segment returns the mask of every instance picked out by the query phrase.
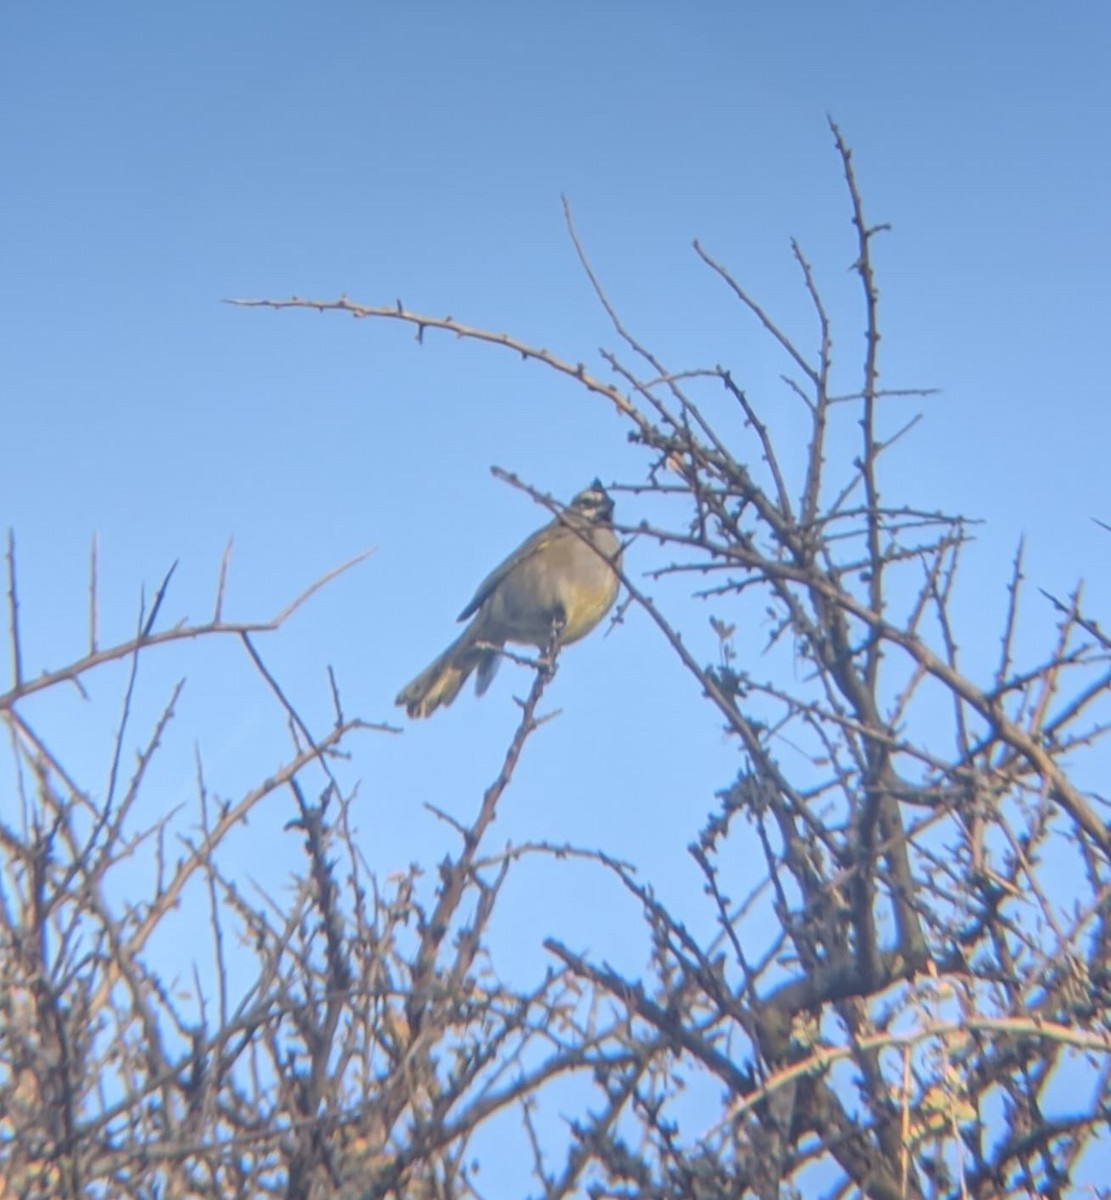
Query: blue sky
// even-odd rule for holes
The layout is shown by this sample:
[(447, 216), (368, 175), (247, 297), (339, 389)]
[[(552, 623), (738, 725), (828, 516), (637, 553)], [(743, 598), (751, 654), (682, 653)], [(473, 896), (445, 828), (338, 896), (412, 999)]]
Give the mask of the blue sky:
[[(887, 385), (939, 387), (940, 396), (892, 414), (893, 427), (920, 407), (925, 420), (892, 457), (887, 496), (982, 517), (962, 609), (969, 655), (994, 652), (1005, 574), (1019, 534), (1027, 534), (1031, 582), (1062, 594), (1083, 574), (1094, 613), (1111, 609), (1108, 537), (1089, 518), (1111, 519), (1106, 466), (1111, 427), (1105, 368), (1111, 271), (1110, 12), (1100, 4), (851, 4), (293, 5), (6, 5), (0, 21), (0, 399), (3, 409), (0, 522), (17, 530), (28, 660), (33, 670), (81, 652), (89, 538), (100, 536), (105, 636), (126, 636), (139, 592), (181, 559), (168, 612), (205, 612), (225, 542), (235, 536), (230, 615), (267, 616), (320, 572), (369, 545), (377, 552), (262, 647), (307, 714), (328, 721), (325, 663), (334, 664), (350, 711), (393, 720), (392, 696), (453, 634), (454, 618), (486, 571), (542, 518), (534, 507), (488, 475), (495, 463), (564, 498), (592, 479), (637, 479), (644, 465), (611, 412), (564, 381), (492, 349), (332, 315), (235, 310), (223, 298), (298, 295), (407, 306), (510, 332), (605, 372), (596, 350), (615, 341), (576, 262), (561, 219), (565, 193), (594, 264), (631, 329), (675, 367), (725, 363), (792, 440), (780, 359), (689, 250), (696, 236), (804, 341), (812, 334), (787, 240), (799, 237), (840, 320), (839, 363), (859, 356), (848, 207), (825, 116), (832, 113), (852, 145), (868, 214), (895, 227), (878, 248)], [(496, 836), (598, 845), (639, 863), (664, 891), (691, 898), (699, 887), (684, 849), (736, 766), (735, 754), (649, 622), (634, 612), (621, 630), (568, 652), (549, 700), (565, 711), (528, 749)], [(440, 857), (448, 836), (420, 807), (426, 800), (467, 815), (498, 768), (524, 678), (506, 670), (480, 705), (471, 698), (399, 737), (364, 737), (354, 764), (367, 857), (382, 871)], [(168, 655), (150, 674), (150, 703), (178, 672), (191, 677), (160, 782), (166, 801), (189, 802), (193, 737), (226, 795), (268, 772), (281, 751), (279, 714), (229, 646)], [(532, 914), (560, 909), (563, 937), (585, 948), (621, 901), (587, 872), (542, 869), (519, 880), (518, 923), (500, 931), (509, 968), (525, 975), (542, 961)], [(77, 704), (51, 728), (96, 770), (99, 718)], [(297, 848), (273, 832), (271, 857), (241, 838), (242, 869), (281, 878)], [(705, 611), (664, 593), (701, 657), (714, 657)], [(1031, 632), (1048, 636), (1052, 614), (1029, 600)], [(99, 699), (109, 728), (117, 681), (106, 671)], [(634, 548), (633, 571), (654, 566), (651, 547)]]

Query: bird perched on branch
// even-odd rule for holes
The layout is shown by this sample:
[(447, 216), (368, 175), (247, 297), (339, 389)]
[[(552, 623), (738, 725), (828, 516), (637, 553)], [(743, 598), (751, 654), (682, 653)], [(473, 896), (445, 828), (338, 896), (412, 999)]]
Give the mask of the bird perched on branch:
[(425, 717), (452, 702), (471, 673), (476, 672), (476, 694), (483, 695), (495, 675), (505, 642), (522, 643), (544, 649), (553, 643), (562, 647), (590, 633), (612, 607), (619, 589), (620, 543), (612, 525), (613, 501), (597, 478), (589, 487), (578, 493), (554, 520), (533, 534), (483, 581), (458, 620), (472, 618), (460, 637), (399, 693), (395, 701), (412, 717)]

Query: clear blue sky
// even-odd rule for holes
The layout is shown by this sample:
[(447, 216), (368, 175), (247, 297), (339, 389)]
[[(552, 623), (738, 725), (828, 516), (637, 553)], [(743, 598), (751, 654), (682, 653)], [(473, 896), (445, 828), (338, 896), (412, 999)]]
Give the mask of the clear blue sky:
[[(833, 114), (853, 147), (868, 214), (895, 227), (878, 248), (886, 384), (942, 388), (893, 462), (886, 494), (987, 519), (972, 557), (963, 640), (974, 656), (981, 629), (993, 640), (1014, 541), (1028, 534), (1032, 582), (1063, 594), (1084, 574), (1095, 613), (1111, 612), (1110, 541), (1089, 518), (1111, 519), (1107, 480), (1111, 425), (1106, 366), (1111, 289), (1111, 9), (1096, 3), (777, 4), (298, 4), (5, 5), (0, 21), (0, 439), (0, 522), (17, 530), (31, 670), (80, 652), (89, 538), (100, 533), (106, 635), (128, 633), (139, 588), (182, 559), (169, 613), (204, 613), (225, 541), (235, 535), (230, 615), (265, 616), (321, 571), (371, 544), (378, 552), (262, 648), (308, 715), (327, 722), (326, 662), (335, 665), (349, 710), (393, 720), (393, 694), (453, 633), (455, 616), (486, 571), (541, 519), (536, 508), (487, 474), (495, 462), (564, 497), (592, 478), (636, 480), (643, 464), (611, 413), (567, 383), (491, 349), (331, 315), (245, 311), (220, 304), (223, 297), (298, 295), (406, 305), (511, 332), (604, 371), (595, 351), (614, 340), (573, 257), (558, 201), (566, 193), (595, 264), (631, 327), (674, 367), (724, 363), (768, 411), (785, 404), (778, 359), (688, 249), (696, 236), (804, 339), (809, 331), (787, 239), (798, 236), (845, 321), (851, 321), (853, 247), (846, 200), (825, 117)], [(569, 651), (549, 700), (566, 711), (530, 746), (496, 836), (599, 845), (643, 865), (664, 893), (697, 894), (685, 848), (736, 767), (734, 752), (645, 618), (632, 614), (622, 630)], [(420, 802), (469, 813), (496, 770), (525, 680), (507, 669), (481, 704), (465, 694), (451, 711), (396, 738), (364, 738), (355, 765), (366, 854), (380, 871), (440, 857), (447, 839)], [(191, 679), (162, 782), (167, 800), (188, 801), (195, 732), (217, 789), (232, 794), (278, 761), (278, 715), (229, 647), (166, 660)], [(535, 915), (564, 905), (559, 931), (572, 945), (600, 945), (614, 893), (566, 868), (520, 875), (517, 928), (502, 928), (505, 967), (526, 973), (540, 963)], [(703, 657), (714, 653), (704, 613), (672, 599)], [(95, 734), (99, 723), (78, 707), (55, 741)], [(856, 358), (858, 325), (841, 325), (840, 362)], [(244, 871), (277, 870), (243, 840)], [(1031, 629), (1048, 631), (1051, 614), (1030, 601)], [(636, 548), (633, 570), (654, 566), (651, 547)]]

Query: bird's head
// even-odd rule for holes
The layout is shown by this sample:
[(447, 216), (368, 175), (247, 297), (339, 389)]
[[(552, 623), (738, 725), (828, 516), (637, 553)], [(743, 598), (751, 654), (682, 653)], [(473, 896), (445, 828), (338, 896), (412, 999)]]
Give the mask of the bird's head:
[(614, 502), (599, 479), (595, 478), (589, 486), (575, 495), (568, 506), (569, 511), (580, 515), (589, 522), (607, 522), (611, 520), (614, 512)]

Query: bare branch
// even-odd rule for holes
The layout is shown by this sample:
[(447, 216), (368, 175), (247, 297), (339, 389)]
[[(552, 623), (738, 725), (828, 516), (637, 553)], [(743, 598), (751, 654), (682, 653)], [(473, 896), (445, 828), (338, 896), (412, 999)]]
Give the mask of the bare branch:
[(8, 532), (6, 560), (8, 581), (7, 593), (9, 616), (9, 638), (12, 660), (13, 685), (17, 690), (23, 683), (22, 652), (19, 627), (19, 609), (16, 579), (14, 531), (10, 527)]

